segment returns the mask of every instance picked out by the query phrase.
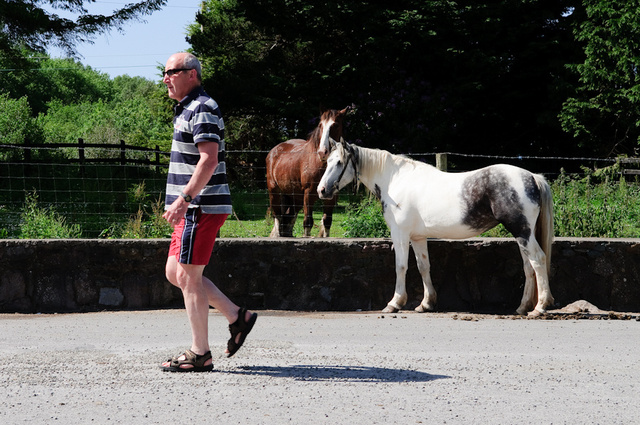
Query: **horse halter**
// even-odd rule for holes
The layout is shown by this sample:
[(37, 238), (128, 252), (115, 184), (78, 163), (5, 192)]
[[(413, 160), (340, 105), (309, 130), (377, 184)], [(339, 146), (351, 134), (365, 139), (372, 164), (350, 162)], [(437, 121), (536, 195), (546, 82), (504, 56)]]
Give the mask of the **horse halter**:
[[(347, 154), (344, 166), (338, 178), (334, 184), (334, 190), (338, 191), (340, 182), (346, 171), (350, 162), (354, 169), (354, 173), (356, 181), (358, 181), (358, 171), (357, 162), (358, 164), (357, 152), (351, 144), (345, 143), (342, 139), (341, 143), (343, 147)], [(357, 189), (357, 184), (354, 187), (354, 195)]]

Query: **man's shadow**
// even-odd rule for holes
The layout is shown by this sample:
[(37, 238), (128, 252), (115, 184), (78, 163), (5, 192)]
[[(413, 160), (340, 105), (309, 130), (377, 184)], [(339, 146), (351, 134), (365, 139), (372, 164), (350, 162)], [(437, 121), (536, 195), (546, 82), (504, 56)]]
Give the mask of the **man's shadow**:
[(283, 378), (291, 378), (301, 381), (332, 381), (355, 382), (383, 382), (390, 383), (413, 382), (427, 382), (451, 377), (442, 375), (434, 375), (423, 372), (411, 370), (356, 366), (305, 365), (293, 365), (291, 366), (242, 366), (236, 369), (225, 372), (227, 373), (245, 375), (259, 375)]

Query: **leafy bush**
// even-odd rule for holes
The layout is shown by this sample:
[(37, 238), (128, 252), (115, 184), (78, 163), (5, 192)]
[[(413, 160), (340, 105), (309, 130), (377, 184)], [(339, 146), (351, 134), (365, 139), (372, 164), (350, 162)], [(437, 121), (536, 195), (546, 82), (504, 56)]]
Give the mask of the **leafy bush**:
[(146, 186), (144, 182), (134, 186), (128, 191), (129, 204), (137, 206), (137, 211), (130, 217), (128, 221), (121, 223), (114, 223), (108, 228), (102, 232), (100, 236), (104, 238), (142, 239), (143, 238), (167, 238), (171, 236), (173, 228), (162, 216), (164, 212), (164, 200), (160, 198), (154, 201), (150, 201), (150, 197), (146, 192)]
[(554, 200), (556, 235), (561, 236), (588, 237), (640, 237), (640, 229), (637, 224), (640, 217), (640, 187), (636, 184), (630, 184), (621, 176), (616, 182), (611, 175), (607, 176), (597, 173), (588, 173), (586, 178), (580, 179), (563, 174), (551, 184)]
[(80, 226), (67, 224), (66, 219), (56, 211), (50, 208), (38, 206), (38, 197), (35, 191), (27, 194), (25, 204), (24, 210), (21, 216), (20, 231), (19, 239), (50, 239), (81, 238), (81, 233)]
[[(19, 99), (11, 99), (6, 93), (0, 93), (0, 124), (0, 144), (24, 144), (27, 140), (36, 141), (40, 138), (40, 131), (35, 121), (31, 116), (31, 110), (27, 98), (23, 97)], [(2, 154), (1, 159), (9, 159), (10, 154)], [(17, 154), (14, 151), (13, 155)]]
[(342, 224), (345, 229), (345, 237), (360, 238), (370, 237), (373, 238), (381, 238), (390, 236), (390, 232), (382, 214), (381, 206), (375, 198), (371, 197), (366, 197), (360, 204), (352, 204), (347, 207), (346, 212), (347, 216)]

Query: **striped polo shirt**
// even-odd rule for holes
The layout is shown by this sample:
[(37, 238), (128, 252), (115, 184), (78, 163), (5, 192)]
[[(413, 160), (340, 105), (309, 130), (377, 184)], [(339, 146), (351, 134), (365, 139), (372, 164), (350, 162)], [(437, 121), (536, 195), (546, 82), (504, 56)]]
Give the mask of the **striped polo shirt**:
[(175, 106), (174, 129), (166, 191), (165, 210), (170, 206), (181, 193), (193, 174), (200, 157), (197, 144), (201, 142), (218, 142), (218, 164), (210, 180), (201, 192), (195, 196), (191, 194), (193, 198), (190, 208), (200, 208), (202, 213), (213, 214), (231, 214), (232, 210), (230, 192), (226, 176), (224, 133), (224, 123), (218, 105), (201, 87), (197, 87)]

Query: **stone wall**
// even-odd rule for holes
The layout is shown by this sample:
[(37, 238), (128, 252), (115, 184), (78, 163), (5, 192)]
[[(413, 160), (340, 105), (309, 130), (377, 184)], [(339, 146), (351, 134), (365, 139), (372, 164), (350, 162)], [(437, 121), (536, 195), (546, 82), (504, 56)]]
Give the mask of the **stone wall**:
[[(383, 308), (393, 295), (395, 278), (395, 262), (390, 239), (225, 239), (218, 240), (205, 274), (237, 303), (255, 309), (313, 310), (330, 311), (378, 310)], [(183, 307), (180, 291), (168, 283), (163, 275), (169, 240), (0, 240), (0, 312), (71, 312), (113, 309), (150, 309)], [(514, 239), (477, 238), (461, 241), (437, 240), (429, 241), (432, 277), (438, 294), (438, 309), (445, 311), (461, 311), (511, 313), (519, 306), (524, 280), (521, 257)], [(559, 306), (583, 299), (605, 310), (640, 312), (640, 239), (579, 239), (559, 238), (554, 242), (550, 288)], [(422, 284), (411, 252), (407, 277), (409, 297), (408, 309), (418, 305), (422, 297)]]

